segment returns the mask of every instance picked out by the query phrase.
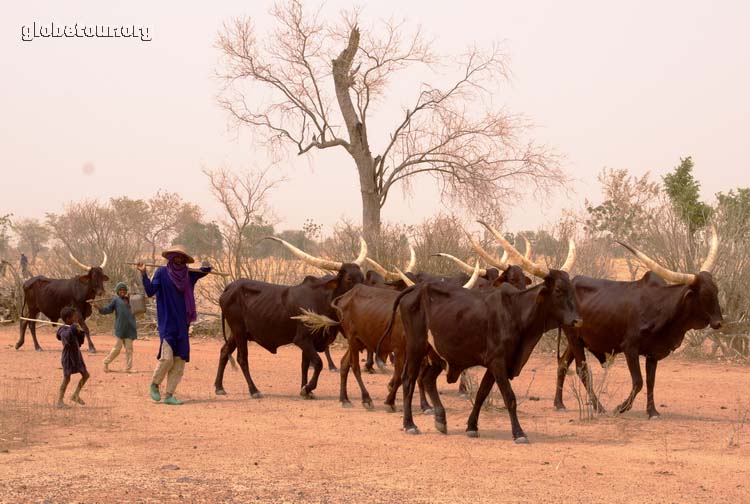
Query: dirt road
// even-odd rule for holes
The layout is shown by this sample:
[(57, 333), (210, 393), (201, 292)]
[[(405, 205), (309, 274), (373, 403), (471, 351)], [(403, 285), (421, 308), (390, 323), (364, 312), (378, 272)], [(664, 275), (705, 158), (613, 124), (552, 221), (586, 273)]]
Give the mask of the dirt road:
[[(136, 341), (135, 373), (102, 373), (102, 361), (114, 340), (108, 335), (94, 336), (99, 354), (84, 354), (92, 377), (82, 396), (88, 405), (63, 411), (51, 407), (61, 377), (59, 344), (50, 330), (41, 331), (40, 341), (46, 352), (36, 353), (29, 342), (19, 351), (13, 350), (16, 328), (3, 328), (0, 339), (0, 502), (595, 502), (750, 502), (750, 395), (750, 369), (729, 364), (699, 363), (673, 358), (661, 362), (657, 375), (656, 400), (663, 417), (656, 421), (646, 420), (644, 391), (629, 414), (580, 422), (577, 403), (566, 385), (567, 412), (553, 411), (555, 355), (535, 353), (513, 386), (521, 402), (518, 416), (532, 443), (518, 446), (512, 443), (506, 411), (486, 411), (480, 418), (480, 439), (468, 439), (463, 433), (471, 404), (457, 395), (455, 385), (439, 382), (448, 413), (449, 435), (443, 436), (434, 429), (431, 417), (416, 417), (423, 434), (411, 437), (402, 432), (400, 414), (387, 414), (382, 407), (388, 374), (365, 375), (365, 381), (378, 407), (372, 412), (361, 408), (355, 380), (349, 379), (349, 394), (356, 407), (344, 410), (338, 402), (339, 375), (324, 371), (315, 401), (298, 397), (300, 354), (296, 347), (284, 347), (274, 356), (254, 345), (250, 349), (250, 369), (265, 398), (250, 399), (241, 373), (228, 370), (225, 385), (229, 396), (215, 397), (213, 387), (220, 340), (194, 340), (191, 361), (177, 395), (187, 402), (178, 407), (152, 403), (147, 392), (158, 340)], [(609, 409), (622, 400), (629, 389), (629, 374), (621, 357), (609, 372), (603, 402)], [(123, 369), (122, 357), (111, 366), (115, 371)], [(334, 358), (339, 359), (343, 350), (334, 349)]]

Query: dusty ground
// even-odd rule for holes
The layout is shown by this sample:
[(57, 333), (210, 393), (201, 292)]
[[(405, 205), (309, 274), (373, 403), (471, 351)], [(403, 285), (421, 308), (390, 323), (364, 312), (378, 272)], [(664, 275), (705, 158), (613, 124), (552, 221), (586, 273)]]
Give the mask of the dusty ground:
[[(355, 381), (350, 378), (350, 396), (356, 407), (343, 410), (337, 401), (339, 377), (324, 370), (315, 401), (304, 401), (298, 396), (299, 350), (285, 346), (274, 356), (253, 345), (250, 350), (251, 372), (266, 398), (251, 400), (240, 373), (228, 370), (225, 385), (229, 395), (217, 398), (212, 392), (219, 340), (197, 340), (178, 396), (188, 402), (178, 408), (153, 403), (146, 393), (158, 341), (136, 341), (135, 374), (101, 372), (101, 363), (114, 339), (107, 335), (94, 336), (100, 353), (85, 356), (92, 378), (82, 396), (89, 404), (62, 412), (51, 407), (61, 375), (59, 344), (49, 329), (41, 332), (42, 354), (33, 351), (29, 341), (18, 353), (13, 348), (16, 328), (3, 328), (0, 339), (0, 502), (466, 502), (655, 502), (750, 502), (750, 429), (745, 423), (749, 407), (750, 369), (727, 364), (699, 363), (670, 357), (659, 366), (656, 393), (663, 419), (649, 422), (645, 414), (645, 393), (640, 395), (632, 411), (618, 418), (608, 416), (582, 422), (570, 387), (566, 385), (567, 412), (554, 412), (551, 406), (554, 389), (554, 355), (537, 353), (513, 384), (521, 402), (518, 416), (533, 444), (523, 446), (512, 443), (507, 415), (503, 410), (482, 412), (479, 439), (468, 439), (463, 433), (471, 404), (457, 395), (455, 385), (440, 384), (448, 412), (449, 436), (435, 431), (431, 417), (417, 416), (423, 435), (409, 436), (400, 431), (401, 416), (382, 411), (387, 374), (365, 375), (366, 383), (378, 406), (375, 412), (361, 409)], [(624, 360), (619, 358), (609, 372), (603, 402), (610, 407), (623, 398), (630, 384)], [(122, 357), (111, 366), (122, 369)]]

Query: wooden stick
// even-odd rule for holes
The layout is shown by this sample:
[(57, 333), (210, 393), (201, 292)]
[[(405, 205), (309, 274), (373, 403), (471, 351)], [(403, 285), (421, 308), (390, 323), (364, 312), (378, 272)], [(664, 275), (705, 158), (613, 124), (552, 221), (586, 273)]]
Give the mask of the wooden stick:
[[(230, 276), (230, 274), (225, 272), (215, 271), (211, 271), (207, 273), (216, 275), (225, 276)], [(144, 264), (144, 266), (156, 268), (165, 266), (167, 265), (148, 264)], [(206, 273), (200, 269), (196, 268), (188, 268), (188, 271), (202, 273)], [(139, 263), (133, 262), (124, 262), (124, 264), (132, 265), (136, 265)]]
[(54, 325), (59, 326), (70, 327), (70, 325), (62, 323), (57, 322), (53, 322), (48, 320), (35, 319), (23, 317), (19, 317), (19, 319), (32, 322), (37, 322), (41, 323)]

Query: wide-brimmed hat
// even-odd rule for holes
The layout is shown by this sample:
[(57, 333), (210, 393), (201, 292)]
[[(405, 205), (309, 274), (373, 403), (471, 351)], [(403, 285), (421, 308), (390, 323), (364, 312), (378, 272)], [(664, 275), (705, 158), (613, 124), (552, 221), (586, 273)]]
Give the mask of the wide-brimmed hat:
[(172, 246), (164, 250), (161, 255), (165, 258), (167, 258), (169, 254), (176, 253), (183, 255), (186, 259), (185, 263), (190, 264), (195, 262), (194, 258), (188, 253), (186, 247), (180, 244), (173, 244)]

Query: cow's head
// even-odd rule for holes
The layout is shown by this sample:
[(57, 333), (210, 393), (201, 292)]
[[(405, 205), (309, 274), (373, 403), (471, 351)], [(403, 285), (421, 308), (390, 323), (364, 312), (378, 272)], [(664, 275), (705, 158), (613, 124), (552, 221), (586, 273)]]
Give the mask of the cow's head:
[(326, 286), (333, 291), (331, 296), (334, 298), (344, 294), (357, 284), (364, 282), (364, 275), (361, 269), (357, 264), (351, 263), (344, 263), (339, 270), (338, 274), (327, 282)]
[(718, 257), (719, 243), (718, 234), (714, 226), (711, 226), (711, 242), (708, 254), (697, 274), (677, 272), (664, 267), (639, 250), (624, 243), (618, 242), (632, 253), (649, 269), (668, 282), (687, 285), (684, 295), (682, 307), (696, 329), (702, 328), (709, 324), (713, 329), (720, 329), (723, 323), (723, 318), (718, 299), (718, 288), (715, 284), (711, 273)]
[(527, 277), (521, 267), (514, 265), (510, 265), (503, 273), (493, 280), (493, 285), (497, 286), (503, 283), (507, 283), (515, 287), (520, 290), (527, 288), (532, 282), (531, 278)]
[(108, 276), (104, 274), (103, 269), (106, 265), (107, 261), (107, 255), (105, 251), (103, 254), (103, 262), (98, 266), (87, 266), (80, 261), (71, 253), (69, 253), (70, 257), (82, 270), (86, 271), (86, 274), (78, 277), (79, 282), (87, 286), (87, 292), (93, 297), (98, 297), (104, 295), (104, 282), (109, 280)]

